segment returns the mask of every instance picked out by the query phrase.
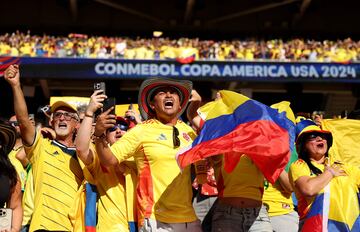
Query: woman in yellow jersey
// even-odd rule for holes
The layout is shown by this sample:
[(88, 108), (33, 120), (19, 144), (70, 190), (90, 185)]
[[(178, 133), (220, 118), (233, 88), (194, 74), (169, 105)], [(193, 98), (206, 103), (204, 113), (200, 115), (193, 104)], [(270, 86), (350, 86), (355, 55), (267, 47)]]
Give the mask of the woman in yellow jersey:
[[(298, 211), (300, 218), (300, 228), (307, 229), (311, 229), (311, 231), (322, 231), (325, 225), (329, 231), (345, 231), (340, 228), (348, 227), (350, 232), (354, 225), (359, 226), (359, 204), (357, 196), (360, 183), (360, 169), (329, 159), (328, 152), (333, 140), (331, 132), (322, 130), (311, 120), (303, 120), (297, 124), (297, 132), (298, 134), (296, 142), (297, 150), (300, 159), (291, 165), (289, 174), (290, 180), (294, 188), (298, 202)], [(328, 198), (330, 209), (326, 210), (327, 205), (323, 203), (323, 208), (321, 216), (322, 222), (316, 223), (315, 210), (318, 205), (314, 204), (315, 208), (312, 208), (313, 203), (322, 196), (321, 202), (326, 202)]]

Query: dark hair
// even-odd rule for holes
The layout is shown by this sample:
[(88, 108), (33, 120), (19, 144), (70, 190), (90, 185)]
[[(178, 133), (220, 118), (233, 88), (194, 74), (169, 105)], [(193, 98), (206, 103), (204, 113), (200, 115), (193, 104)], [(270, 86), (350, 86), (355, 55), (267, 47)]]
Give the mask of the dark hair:
[[(8, 156), (8, 154), (5, 154), (5, 152), (2, 146), (0, 146), (0, 173), (9, 177), (10, 181), (10, 189), (12, 190), (15, 185), (16, 185), (17, 181), (17, 173)], [(1, 145), (3, 141), (0, 140), (0, 145)]]

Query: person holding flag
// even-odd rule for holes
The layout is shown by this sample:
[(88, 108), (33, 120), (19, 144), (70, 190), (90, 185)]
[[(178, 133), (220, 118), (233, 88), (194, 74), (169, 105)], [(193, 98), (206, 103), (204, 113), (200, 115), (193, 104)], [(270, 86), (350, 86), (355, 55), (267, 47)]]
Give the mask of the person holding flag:
[(115, 123), (114, 115), (106, 115), (102, 118), (98, 118), (94, 131), (96, 150), (102, 164), (106, 166), (117, 165), (130, 157), (134, 157), (138, 173), (137, 200), (139, 216), (138, 221), (139, 231), (168, 231), (183, 232), (187, 231), (196, 232), (201, 231), (200, 223), (195, 214), (192, 204), (192, 194), (190, 172), (190, 167), (185, 168), (182, 172), (178, 166), (175, 157), (180, 148), (190, 145), (196, 136), (195, 131), (178, 118), (186, 108), (192, 90), (192, 82), (184, 80), (175, 80), (163, 78), (152, 78), (144, 81), (140, 87), (139, 96), (139, 106), (142, 118), (147, 120), (131, 129), (110, 147), (107, 142), (105, 136), (106, 130), (112, 128)]
[[(198, 116), (189, 119), (194, 125), (200, 128), (201, 132), (190, 148), (180, 152), (177, 156), (179, 166), (184, 167), (199, 160), (210, 157), (214, 165), (219, 193), (218, 202), (213, 211), (211, 231), (272, 231), (269, 217), (265, 208), (262, 203), (262, 199), (264, 188), (264, 175), (272, 184), (279, 176), (289, 159), (290, 153), (290, 144), (294, 144), (294, 136), (290, 136), (294, 130), (294, 124), (287, 117), (285, 112), (278, 111), (237, 93), (223, 90), (219, 92), (216, 100), (201, 107), (198, 111)], [(189, 108), (192, 107), (198, 103), (193, 102)]]
[(320, 129), (312, 120), (302, 120), (297, 125), (297, 135), (296, 146), (299, 156), (299, 160), (293, 163), (290, 168), (289, 176), (298, 200), (298, 210), (300, 218), (300, 226), (301, 231), (360, 231), (359, 191), (360, 183), (360, 171), (358, 167), (351, 166), (335, 160), (328, 155), (329, 150), (332, 145), (333, 139), (331, 132)]

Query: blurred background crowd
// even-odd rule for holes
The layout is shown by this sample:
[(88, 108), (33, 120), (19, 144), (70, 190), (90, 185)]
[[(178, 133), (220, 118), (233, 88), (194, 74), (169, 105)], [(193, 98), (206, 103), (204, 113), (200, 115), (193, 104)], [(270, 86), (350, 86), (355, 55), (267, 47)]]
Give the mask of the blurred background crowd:
[(25, 33), (17, 31), (13, 33), (8, 33), (0, 35), (0, 56), (54, 57), (105, 58), (144, 59), (166, 59), (187, 58), (192, 57), (196, 60), (248, 60), (302, 61), (319, 62), (351, 62), (360, 60), (360, 41), (355, 41), (350, 38), (340, 40), (323, 40), (321, 41), (297, 38), (286, 40), (281, 39), (263, 40), (252, 38), (241, 40), (238, 39), (217, 41), (213, 40), (201, 40), (198, 38), (171, 38), (161, 37), (161, 33), (155, 35), (151, 38), (106, 37), (102, 36), (95, 36), (83, 34), (69, 34), (68, 36), (38, 35), (32, 35), (29, 30)]

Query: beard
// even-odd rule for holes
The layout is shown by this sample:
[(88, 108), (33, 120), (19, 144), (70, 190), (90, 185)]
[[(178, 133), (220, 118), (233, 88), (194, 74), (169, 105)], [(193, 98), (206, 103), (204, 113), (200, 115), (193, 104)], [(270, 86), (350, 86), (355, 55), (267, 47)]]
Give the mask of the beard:
[(66, 137), (70, 135), (72, 131), (71, 130), (69, 127), (65, 128), (63, 128), (55, 127), (55, 132), (57, 136), (62, 137)]

